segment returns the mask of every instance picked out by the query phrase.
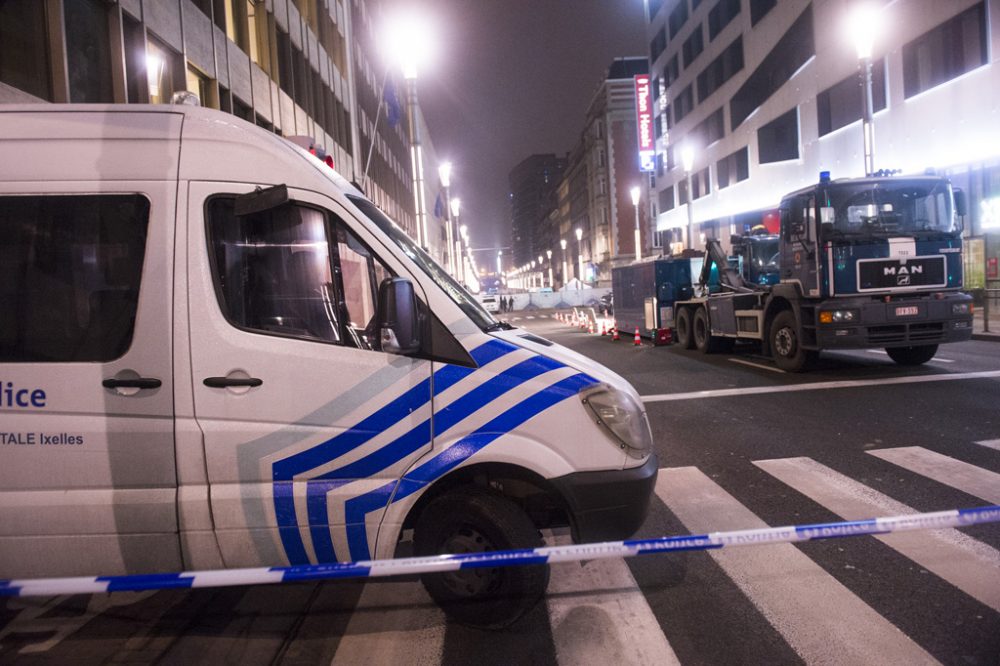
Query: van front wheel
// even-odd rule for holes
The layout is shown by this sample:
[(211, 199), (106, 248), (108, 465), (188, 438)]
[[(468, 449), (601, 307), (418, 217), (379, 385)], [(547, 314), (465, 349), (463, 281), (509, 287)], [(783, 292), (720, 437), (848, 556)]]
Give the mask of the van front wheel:
[[(414, 549), (416, 556), (427, 556), (539, 547), (543, 544), (539, 533), (523, 510), (510, 500), (488, 489), (470, 486), (450, 492), (432, 501), (422, 513), (415, 528)], [(463, 624), (484, 629), (498, 629), (512, 624), (530, 610), (545, 593), (549, 577), (548, 565), (529, 565), (497, 568), (477, 568), (422, 575), (422, 582), (430, 595), (449, 617)]]

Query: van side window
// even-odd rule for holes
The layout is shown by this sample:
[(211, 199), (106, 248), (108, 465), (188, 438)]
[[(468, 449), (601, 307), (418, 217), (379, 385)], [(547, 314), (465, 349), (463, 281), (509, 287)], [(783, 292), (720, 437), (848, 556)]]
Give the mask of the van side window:
[(234, 215), (234, 198), (218, 197), (209, 202), (208, 229), (216, 283), (222, 309), (228, 320), (238, 327), (252, 331), (368, 349), (376, 349), (375, 320), (378, 280), (390, 273), (331, 213), (309, 206), (289, 204), (270, 210), (241, 217)]
[(379, 343), (375, 330), (375, 318), (377, 303), (378, 286), (382, 280), (391, 275), (384, 265), (371, 254), (344, 226), (336, 224), (338, 262), (344, 288), (344, 304), (351, 343), (360, 348), (375, 349)]
[(6, 313), (0, 317), (0, 362), (108, 362), (124, 355), (132, 343), (149, 220), (149, 201), (140, 195), (0, 196), (0, 299)]

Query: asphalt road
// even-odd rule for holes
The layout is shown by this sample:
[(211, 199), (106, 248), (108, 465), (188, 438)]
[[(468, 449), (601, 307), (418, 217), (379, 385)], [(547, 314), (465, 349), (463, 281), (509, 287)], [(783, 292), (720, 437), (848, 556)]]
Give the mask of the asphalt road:
[[(943, 663), (969, 666), (1000, 664), (1000, 524), (966, 529), (855, 538), (554, 566), (547, 600), (514, 627), (502, 632), (479, 632), (447, 622), (415, 581), (335, 583), (17, 600), (0, 602), (0, 662), (32, 663), (431, 663), (664, 663), (703, 664), (764, 663)], [(898, 368), (883, 354), (867, 351), (825, 354), (813, 372), (797, 375), (782, 374), (769, 360), (746, 353), (706, 356), (672, 347), (633, 346), (631, 341), (589, 336), (536, 312), (510, 314), (513, 322), (592, 357), (627, 378), (645, 398), (662, 470), (650, 514), (639, 537), (850, 519), (1000, 503), (1000, 343), (972, 342), (942, 347), (935, 360), (920, 368)]]

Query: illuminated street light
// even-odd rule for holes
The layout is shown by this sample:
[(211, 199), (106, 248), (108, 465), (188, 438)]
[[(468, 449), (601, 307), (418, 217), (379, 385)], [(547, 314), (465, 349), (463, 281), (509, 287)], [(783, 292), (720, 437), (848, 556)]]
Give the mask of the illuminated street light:
[(560, 245), (562, 252), (562, 284), (565, 285), (568, 279), (568, 272), (566, 252), (567, 248), (567, 243), (566, 239), (560, 239)]
[(635, 209), (635, 257), (636, 261), (641, 260), (641, 245), (640, 222), (639, 205), (641, 192), (640, 187), (636, 186), (631, 188), (630, 193), (632, 202)]
[(583, 233), (582, 228), (578, 227), (575, 229), (575, 233), (578, 244), (578, 279), (582, 284), (584, 280), (583, 275), (582, 237)]
[[(457, 244), (453, 243), (453, 237), (451, 207), (447, 205), (445, 207), (445, 219), (448, 261), (448, 268), (451, 275), (457, 278), (460, 258), (452, 251)], [(447, 161), (439, 165), (438, 172), (441, 185), (443, 189), (443, 194), (446, 202), (450, 201), (449, 189), (450, 187), (450, 178), (452, 167), (451, 163)]]
[(694, 159), (694, 148), (689, 144), (682, 148), (681, 154), (683, 166), (686, 173), (687, 181), (687, 205), (688, 227), (688, 240), (687, 244), (688, 248), (694, 248), (694, 240), (693, 197), (692, 174)]
[(848, 28), (856, 49), (863, 78), (863, 106), (862, 127), (863, 133), (865, 176), (871, 176), (875, 173), (874, 158), (873, 97), (872, 84), (872, 54), (874, 42), (880, 27), (880, 14), (871, 4), (864, 4), (856, 7), (848, 22)]
[(548, 280), (550, 288), (554, 288), (553, 270), (551, 258), (552, 260), (552, 254), (553, 254), (551, 249), (546, 250), (546, 254), (548, 261)]
[(411, 155), (411, 162), (413, 173), (418, 244), (426, 250), (429, 248), (426, 208), (426, 195), (424, 185), (423, 156), (418, 117), (418, 101), (416, 81), (418, 70), (430, 60), (432, 46), (434, 42), (432, 29), (425, 17), (411, 10), (397, 14), (387, 28), (384, 38), (384, 46), (393, 65), (400, 68), (407, 84), (408, 113)]

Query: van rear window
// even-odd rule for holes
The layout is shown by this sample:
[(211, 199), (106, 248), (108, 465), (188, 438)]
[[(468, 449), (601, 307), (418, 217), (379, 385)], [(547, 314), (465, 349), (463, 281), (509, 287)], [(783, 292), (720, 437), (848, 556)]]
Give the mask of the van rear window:
[(132, 341), (147, 234), (149, 202), (140, 195), (53, 195), (45, 196), (0, 196), (0, 303), (4, 303), (0, 324), (0, 362), (106, 362), (124, 355)]

